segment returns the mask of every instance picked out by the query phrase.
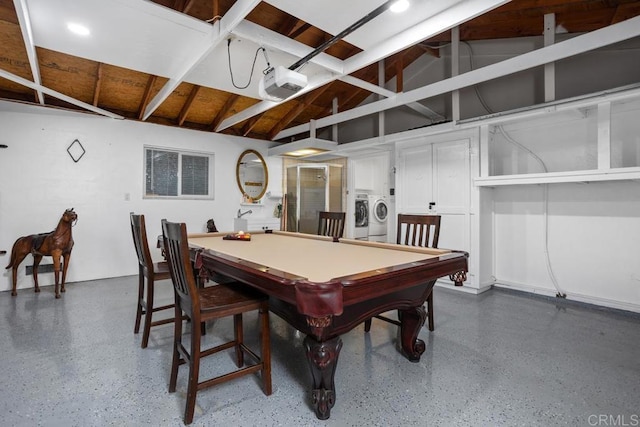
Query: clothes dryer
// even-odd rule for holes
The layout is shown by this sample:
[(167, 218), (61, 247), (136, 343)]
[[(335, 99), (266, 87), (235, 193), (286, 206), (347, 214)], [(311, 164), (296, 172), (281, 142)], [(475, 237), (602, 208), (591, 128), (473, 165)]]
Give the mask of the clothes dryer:
[(368, 195), (365, 193), (356, 193), (355, 208), (355, 227), (354, 238), (358, 239), (367, 240), (369, 233), (369, 204)]
[(388, 206), (388, 202), (385, 196), (379, 195), (368, 195), (369, 205), (369, 233), (368, 240), (373, 241), (379, 241), (386, 242), (387, 238)]

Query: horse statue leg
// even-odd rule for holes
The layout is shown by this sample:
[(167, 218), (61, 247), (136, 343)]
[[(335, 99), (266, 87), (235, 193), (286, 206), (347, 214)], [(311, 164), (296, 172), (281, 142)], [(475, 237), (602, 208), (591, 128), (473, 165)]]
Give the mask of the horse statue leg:
[(72, 251), (69, 251), (63, 254), (64, 263), (63, 264), (62, 279), (60, 292), (66, 292), (65, 288), (66, 278), (68, 268), (70, 260), (71, 252)]
[(34, 260), (32, 272), (34, 283), (34, 292), (39, 293), (40, 291), (39, 285), (38, 282), (38, 268), (39, 264), (41, 261), (43, 256), (39, 254), (33, 254), (33, 262)]
[(13, 296), (17, 296), (17, 289), (16, 291), (17, 283), (17, 273), (18, 267), (17, 265), (12, 267), (12, 290), (11, 295)]
[(18, 269), (20, 264), (24, 259), (31, 251), (31, 241), (29, 237), (22, 237), (16, 240), (12, 248), (10, 262), (6, 269), (12, 268), (12, 290), (11, 295), (16, 297), (17, 293), (17, 275)]
[(55, 284), (55, 298), (58, 299), (61, 297), (59, 292), (60, 280), (60, 270), (61, 256), (62, 250), (54, 250), (51, 254), (53, 261), (54, 268)]

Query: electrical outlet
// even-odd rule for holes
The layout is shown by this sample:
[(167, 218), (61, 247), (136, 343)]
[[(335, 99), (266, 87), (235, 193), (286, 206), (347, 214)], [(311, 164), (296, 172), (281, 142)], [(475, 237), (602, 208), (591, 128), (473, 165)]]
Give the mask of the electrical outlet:
[(124, 200), (126, 201), (130, 201), (130, 193), (125, 193), (124, 196)]

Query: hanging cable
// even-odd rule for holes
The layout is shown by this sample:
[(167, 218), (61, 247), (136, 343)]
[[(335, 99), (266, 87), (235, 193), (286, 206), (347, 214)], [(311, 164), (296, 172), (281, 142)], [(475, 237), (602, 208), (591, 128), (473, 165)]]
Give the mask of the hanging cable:
[[(543, 184), (543, 217), (544, 239), (544, 249), (546, 265), (549, 276), (557, 292), (556, 297), (566, 298), (566, 293), (559, 285), (552, 268), (549, 252), (549, 237), (548, 214), (548, 184)], [(503, 135), (507, 142), (511, 143), (531, 156), (540, 164), (544, 172), (548, 174), (548, 168), (542, 159), (532, 151), (523, 145), (514, 140), (504, 129), (502, 125), (497, 126), (497, 128)]]
[[(556, 297), (566, 298), (566, 292), (561, 289), (552, 268), (549, 251), (549, 236), (548, 213), (548, 184), (543, 184), (543, 224), (544, 234), (543, 247), (546, 265), (549, 276), (553, 285), (557, 292)], [(531, 150), (515, 140), (507, 133), (501, 124), (496, 126), (507, 142), (513, 145), (526, 153), (536, 160), (541, 167), (544, 173), (548, 173), (548, 168), (542, 159)], [(474, 90), (479, 101), (488, 114), (493, 114), (494, 112), (488, 105), (482, 96), (477, 85), (473, 85)], [(467, 41), (461, 42), (468, 47), (469, 52), (470, 70), (475, 70), (474, 55), (472, 47)]]
[(252, 78), (258, 54), (261, 50), (264, 52), (265, 60), (267, 64), (267, 68), (263, 71), (263, 75), (272, 68), (271, 67), (267, 55), (265, 48), (261, 46), (256, 50), (250, 72), (249, 80), (246, 85), (240, 86), (235, 83), (232, 69), (231, 60), (230, 45), (232, 40), (229, 37), (227, 40), (228, 61), (228, 65), (232, 84), (235, 88), (240, 89), (246, 89), (251, 83)]

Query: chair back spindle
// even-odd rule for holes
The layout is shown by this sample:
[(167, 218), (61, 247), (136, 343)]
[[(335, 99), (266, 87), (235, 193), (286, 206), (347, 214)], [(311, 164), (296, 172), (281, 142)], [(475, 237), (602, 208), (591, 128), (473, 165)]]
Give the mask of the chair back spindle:
[(397, 238), (396, 243), (411, 246), (416, 246), (436, 248), (438, 247), (439, 234), (441, 219), (440, 215), (422, 215), (398, 214), (397, 233)]
[(341, 238), (343, 235), (345, 223), (345, 212), (333, 212), (321, 211), (319, 214), (318, 230), (317, 235), (328, 236), (336, 238)]

